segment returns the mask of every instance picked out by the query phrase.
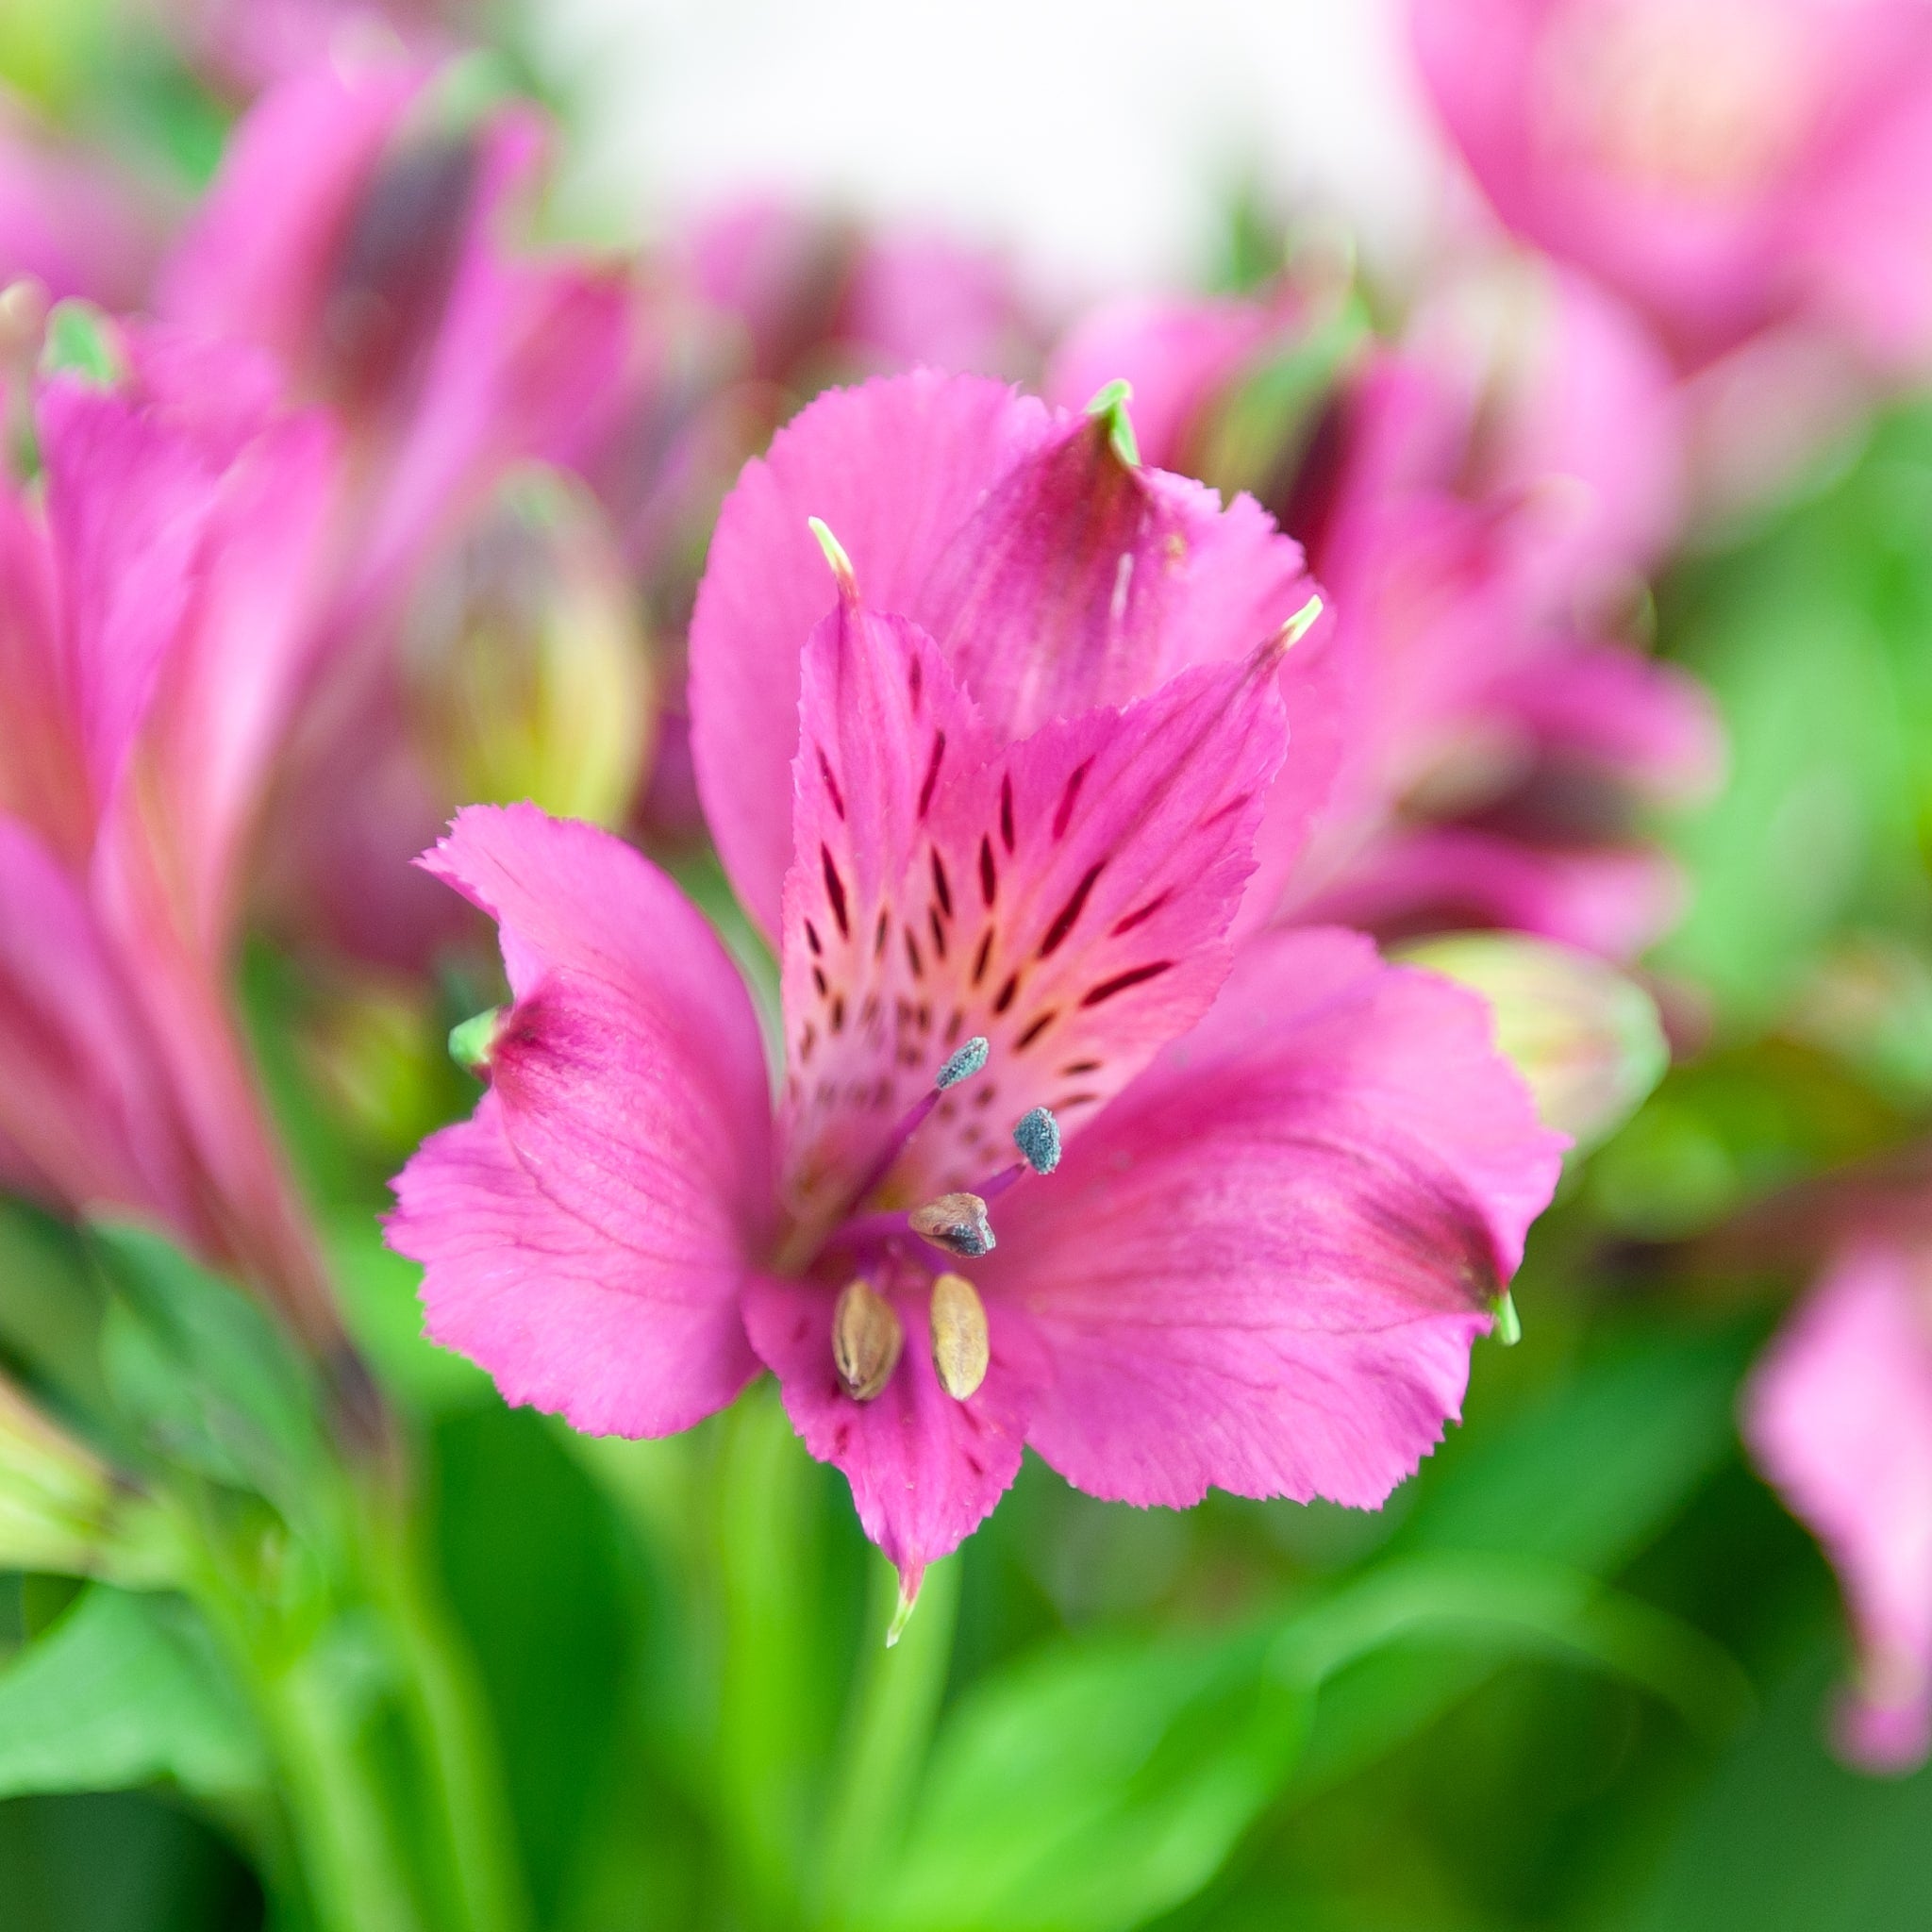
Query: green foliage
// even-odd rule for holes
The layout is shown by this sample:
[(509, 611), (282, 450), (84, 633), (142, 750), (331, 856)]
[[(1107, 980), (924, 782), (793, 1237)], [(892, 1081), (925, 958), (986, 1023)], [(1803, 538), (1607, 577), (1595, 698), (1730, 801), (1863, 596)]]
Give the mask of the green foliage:
[(91, 1586), (50, 1631), (22, 1650), (0, 1672), (0, 1798), (28, 1792), (111, 1790), (168, 1779), (197, 1794), (220, 1799), (255, 1789), (264, 1777), (261, 1747), (249, 1719), (197, 1627), (177, 1605), (97, 1585)]

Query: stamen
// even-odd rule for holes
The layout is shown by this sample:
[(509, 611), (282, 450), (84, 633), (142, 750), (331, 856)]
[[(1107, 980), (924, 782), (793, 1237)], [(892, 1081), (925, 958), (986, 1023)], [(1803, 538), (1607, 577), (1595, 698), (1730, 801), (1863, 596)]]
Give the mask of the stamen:
[(847, 1211), (863, 1202), (886, 1176), (909, 1141), (932, 1113), (943, 1092), (981, 1072), (989, 1059), (990, 1044), (985, 1036), (974, 1036), (954, 1052), (941, 1067), (932, 1087), (916, 1101), (900, 1121), (859, 1187), (850, 1196)]
[(912, 1211), (907, 1220), (913, 1232), (936, 1247), (968, 1258), (982, 1257), (997, 1244), (988, 1218), (985, 1199), (976, 1194), (962, 1191), (946, 1193)]
[(841, 1292), (834, 1309), (832, 1339), (834, 1365), (842, 1387), (856, 1401), (870, 1402), (882, 1392), (892, 1374), (903, 1349), (904, 1330), (891, 1304), (862, 1277), (855, 1277)]
[(970, 1280), (950, 1271), (936, 1277), (932, 1285), (930, 1309), (932, 1358), (936, 1375), (945, 1392), (959, 1402), (969, 1399), (982, 1386), (990, 1362), (990, 1337), (984, 1305)]

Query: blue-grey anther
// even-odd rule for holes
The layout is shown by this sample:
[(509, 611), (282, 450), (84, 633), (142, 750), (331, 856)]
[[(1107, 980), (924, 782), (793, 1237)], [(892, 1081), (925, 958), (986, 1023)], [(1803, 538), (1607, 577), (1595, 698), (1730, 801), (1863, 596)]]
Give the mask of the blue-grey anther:
[(941, 1090), (948, 1089), (978, 1074), (986, 1066), (990, 1053), (990, 1041), (985, 1036), (974, 1036), (958, 1048), (944, 1063), (936, 1077), (935, 1086)]
[(1025, 1114), (1013, 1129), (1013, 1139), (1021, 1154), (1036, 1174), (1045, 1176), (1054, 1171), (1061, 1158), (1061, 1136), (1056, 1116), (1046, 1107), (1037, 1107)]

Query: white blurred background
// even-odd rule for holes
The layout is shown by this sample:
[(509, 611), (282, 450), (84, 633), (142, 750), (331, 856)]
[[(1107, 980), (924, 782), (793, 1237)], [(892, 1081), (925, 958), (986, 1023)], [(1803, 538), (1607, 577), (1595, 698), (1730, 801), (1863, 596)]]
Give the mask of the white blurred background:
[(776, 189), (860, 213), (942, 224), (963, 236), (1011, 246), (1060, 292), (1188, 278), (1204, 270), (1235, 190), (1252, 182), (1275, 205), (1329, 208), (1348, 218), (1385, 272), (1399, 276), (1427, 246), (1444, 206), (1445, 166), (1410, 73), (1397, 0), (552, 0), (539, 12), (539, 58), (579, 113), (575, 196), (608, 214), (705, 205), (741, 191)]

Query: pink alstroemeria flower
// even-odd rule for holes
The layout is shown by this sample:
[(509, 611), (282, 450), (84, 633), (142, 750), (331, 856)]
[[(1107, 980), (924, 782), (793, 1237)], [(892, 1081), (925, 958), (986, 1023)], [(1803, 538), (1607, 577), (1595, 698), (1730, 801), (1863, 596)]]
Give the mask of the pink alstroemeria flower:
[(1932, 161), (1932, 15), (1916, 0), (1413, 0), (1412, 31), (1424, 79), (1449, 130), (1503, 222), (1533, 243), (1594, 274), (1647, 311), (1687, 366), (1700, 363), (1766, 328), (1792, 322), (1831, 331), (1883, 366), (1922, 365), (1932, 345), (1932, 222), (1921, 189)]
[(1837, 1743), (1850, 1760), (1874, 1771), (1900, 1772), (1917, 1767), (1932, 1748), (1932, 1258), (1922, 1240), (1875, 1233), (1850, 1241), (1773, 1344), (1745, 1391), (1743, 1428), (1754, 1457), (1793, 1513), (1815, 1534), (1840, 1576), (1859, 1654), (1857, 1680), (1839, 1713)]
[(542, 128), (535, 110), (511, 104), (480, 112), (461, 96), (459, 70), (374, 57), (317, 63), (272, 88), (239, 125), (210, 192), (159, 275), (158, 308), (179, 325), (272, 356), (292, 397), (325, 403), (345, 425), (348, 473), (336, 586), (318, 620), (329, 639), (330, 686), (306, 714), (279, 777), (269, 894), (276, 925), (300, 925), (365, 958), (418, 963), (450, 930), (445, 907), (407, 864), (458, 802), (441, 797), (410, 737), (393, 645), (409, 594), (432, 561), (456, 545), (510, 468), (531, 459), (569, 466), (603, 435), (628, 358), (633, 300), (626, 271), (579, 258), (520, 255), (511, 245), (510, 217), (541, 158)]
[[(1653, 562), (1675, 525), (1681, 480), (1670, 374), (1630, 318), (1579, 278), (1563, 275), (1519, 305), (1521, 325), (1500, 331), (1530, 346), (1502, 369), (1447, 304), (1418, 318), (1413, 341), (1399, 349), (1359, 346), (1309, 423), (1285, 425), (1280, 454), (1246, 452), (1278, 517), (1309, 544), (1311, 563), (1338, 602), (1333, 677), (1349, 708), (1348, 753), (1315, 841), (1289, 885), (1283, 915), (1352, 924), (1392, 936), (1466, 924), (1523, 929), (1619, 958), (1637, 953), (1671, 924), (1681, 904), (1674, 868), (1630, 830), (1634, 808), (1693, 796), (1712, 781), (1720, 759), (1715, 722), (1705, 695), (1682, 675), (1593, 633), (1597, 607)], [(1253, 441), (1228, 431), (1307, 346), (1323, 321), (1293, 296), (1247, 301), (1136, 301), (1100, 309), (1068, 336), (1049, 375), (1049, 392), (1065, 401), (1108, 367), (1151, 399), (1151, 456), (1212, 472), (1217, 453)]]
[[(1285, 749), (1299, 558), (1257, 511), (1124, 461), (1116, 417), (1059, 417), (989, 383), (919, 375), (821, 399), (746, 475), (722, 519), (693, 634), (695, 726), (707, 799), (734, 883), (779, 943), (785, 1035), (776, 1099), (749, 995), (714, 936), (661, 873), (614, 839), (522, 808), (466, 811), (425, 864), (497, 918), (513, 1000), (489, 1028), (489, 1090), (473, 1118), (430, 1139), (399, 1177), (391, 1242), (424, 1264), (428, 1333), (487, 1366), (508, 1399), (560, 1411), (587, 1432), (645, 1435), (689, 1427), (770, 1367), (807, 1447), (848, 1474), (864, 1528), (900, 1569), (904, 1595), (995, 1506), (1028, 1445), (1093, 1494), (1185, 1507), (1209, 1488), (1377, 1506), (1457, 1413), (1468, 1358), (1556, 1178), (1560, 1146), (1492, 1045), (1481, 1003), (1429, 974), (1384, 966), (1361, 938), (1325, 930), (1231, 939)], [(818, 498), (851, 552), (827, 540), (837, 596), (796, 503)]]
[(84, 297), (109, 305), (126, 304), (139, 297), (159, 248), (159, 209), (147, 206), (136, 188), (98, 158), (54, 139), (0, 88), (0, 290), (19, 277), (33, 276), (50, 298)]
[(314, 1341), (338, 1333), (323, 1276), (266, 1127), (225, 991), (244, 855), (277, 743), (314, 665), (312, 610), (326, 577), (327, 533), (338, 475), (334, 434), (319, 417), (276, 414), (275, 373), (248, 355), (149, 333), (125, 340), (132, 375), (109, 388), (62, 375), (43, 385), (36, 419), (45, 475), (44, 507), (11, 485), (0, 491), (0, 1160), (10, 1177), (77, 1211), (108, 1207), (154, 1216), (208, 1258), (252, 1277)]

